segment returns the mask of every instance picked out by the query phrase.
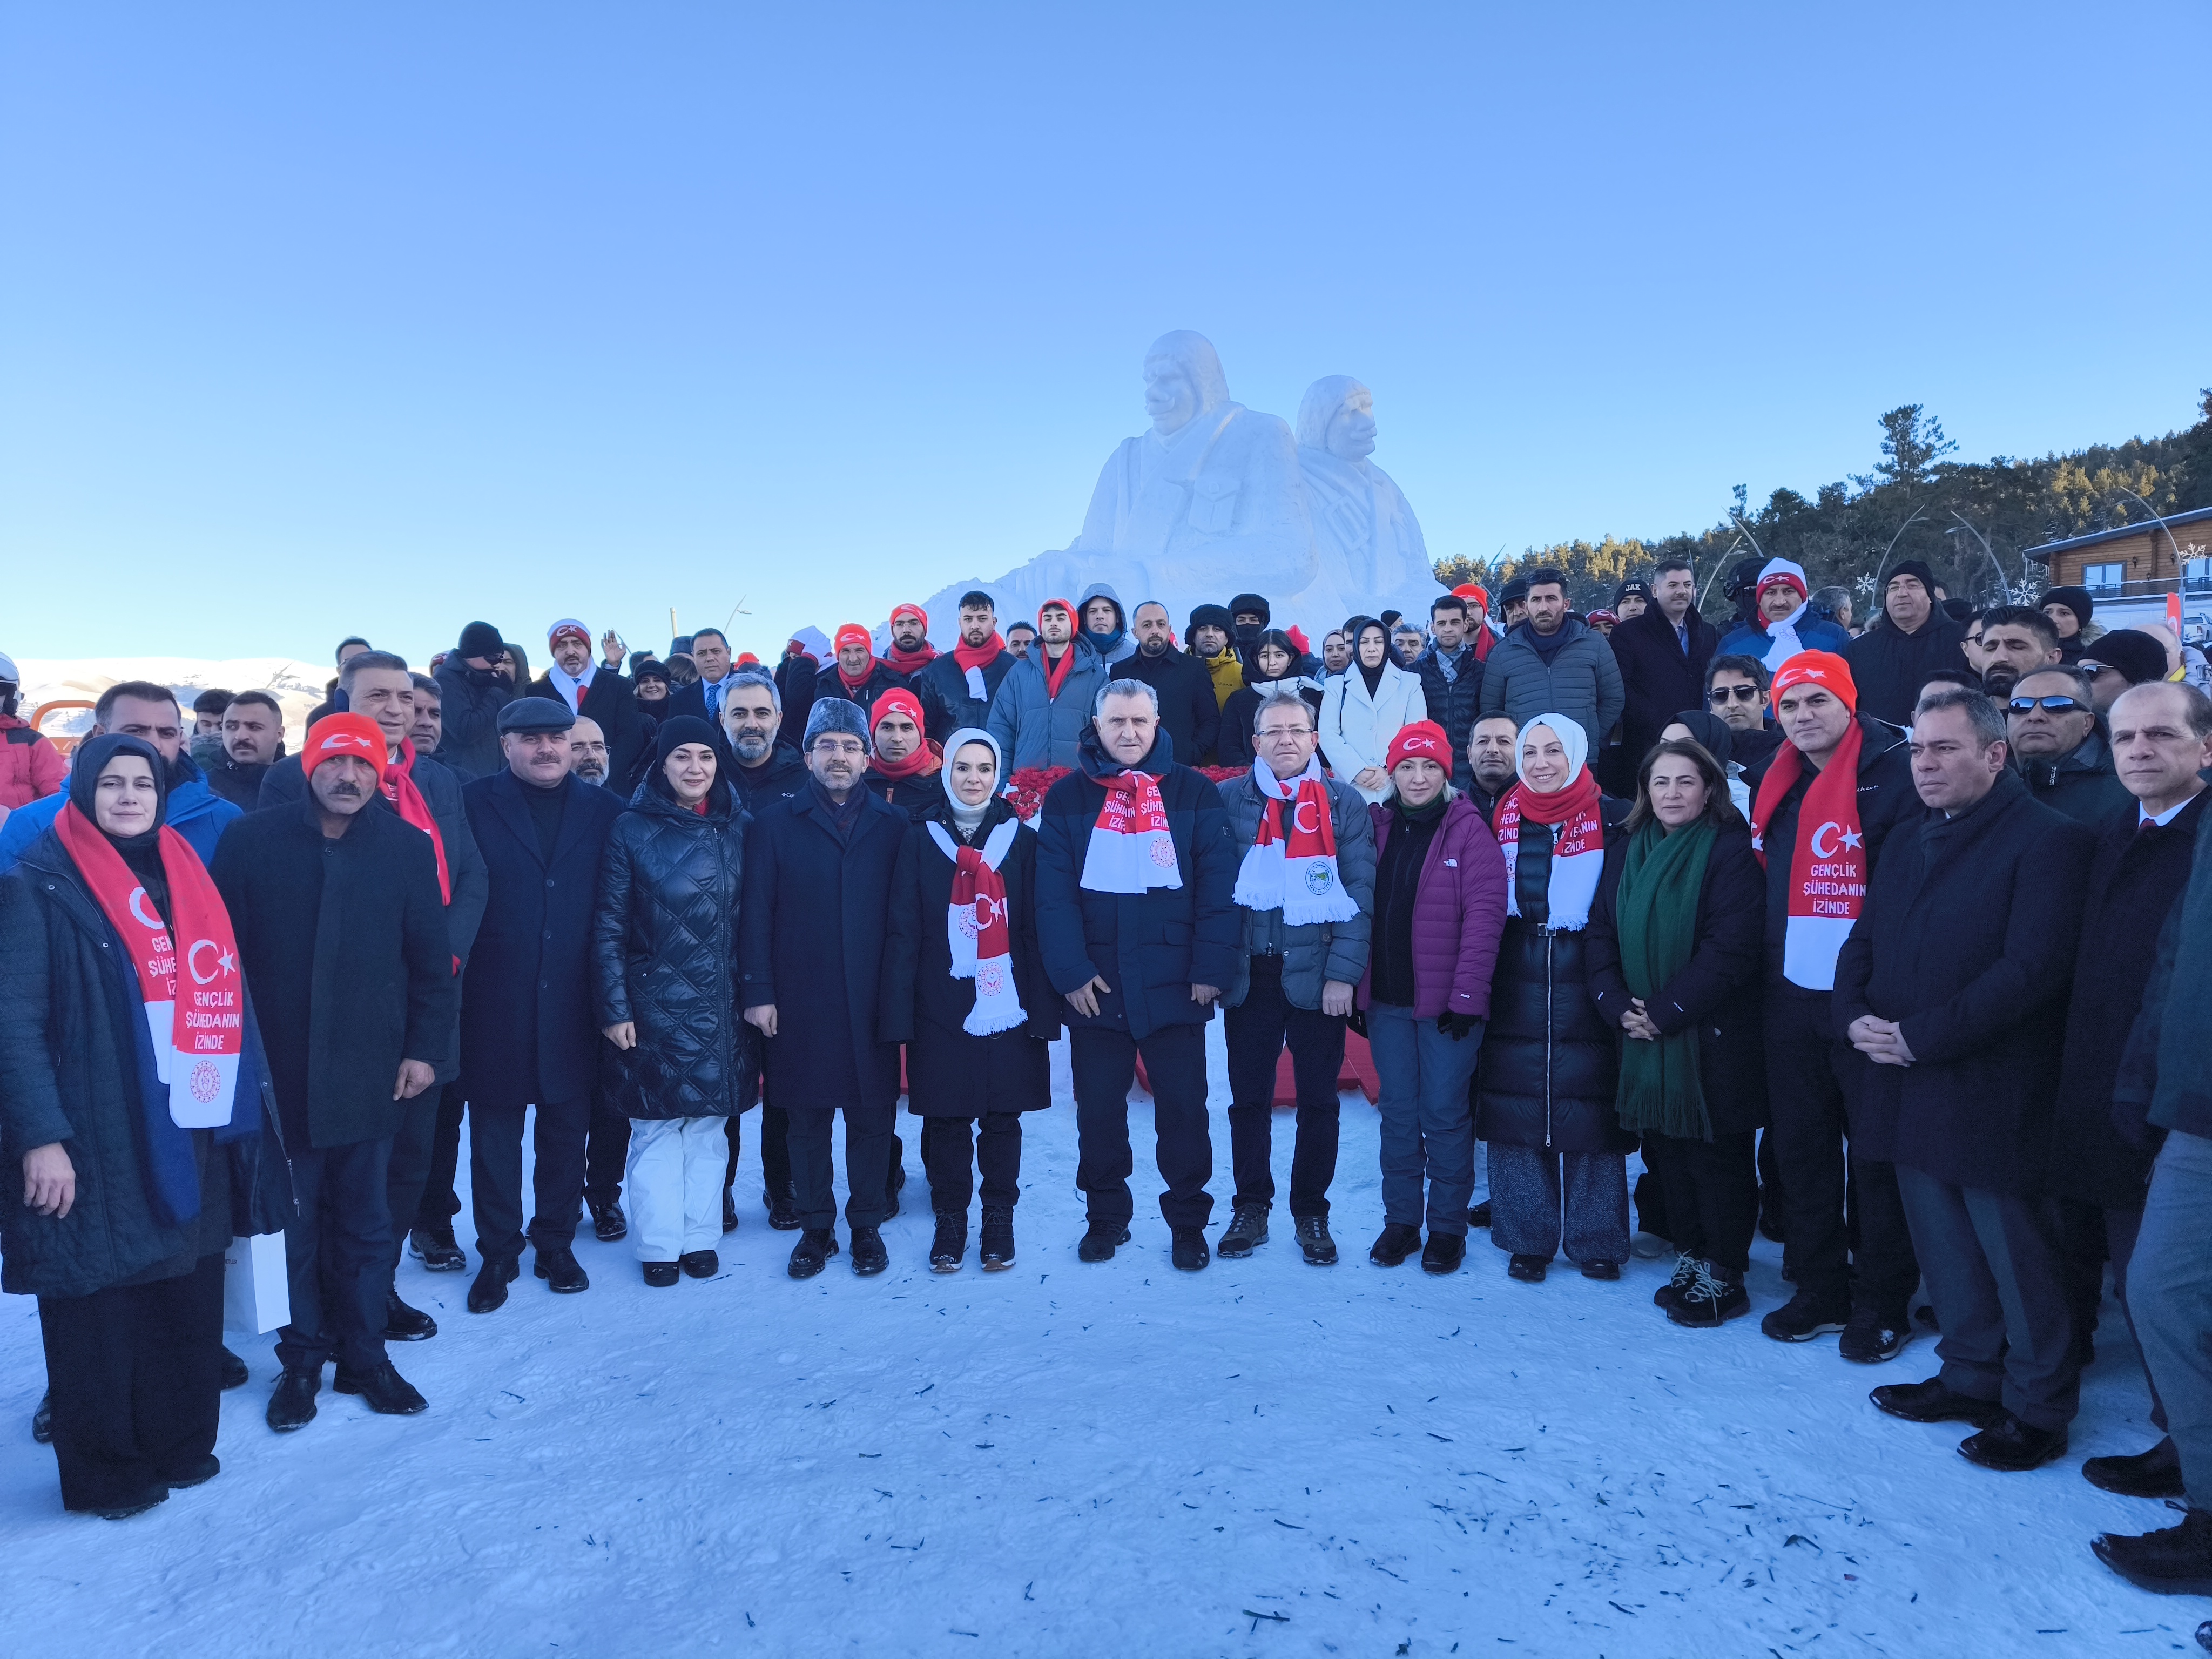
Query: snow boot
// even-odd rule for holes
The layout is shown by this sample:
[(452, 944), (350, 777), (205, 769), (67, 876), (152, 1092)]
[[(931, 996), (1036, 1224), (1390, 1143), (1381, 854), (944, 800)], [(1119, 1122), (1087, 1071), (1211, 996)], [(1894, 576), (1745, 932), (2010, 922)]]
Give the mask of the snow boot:
[(265, 1420), (271, 1430), (279, 1433), (295, 1431), (313, 1419), (317, 1413), (316, 1397), (320, 1387), (321, 1370), (319, 1364), (313, 1370), (288, 1368), (282, 1372), (265, 1410)]
[(1247, 1203), (1234, 1203), (1231, 1224), (1218, 1240), (1218, 1251), (1223, 1259), (1237, 1259), (1249, 1256), (1255, 1247), (1268, 1241), (1268, 1206)]
[(2160, 1594), (2212, 1595), (2212, 1511), (2188, 1509), (2178, 1525), (2138, 1535), (2102, 1534), (2093, 1541), (2092, 1550), (2109, 1568), (2137, 1587)]
[(1392, 1267), (1401, 1265), (1411, 1255), (1421, 1249), (1422, 1238), (1419, 1227), (1394, 1223), (1387, 1224), (1370, 1247), (1370, 1261), (1376, 1265)]
[(1550, 1258), (1526, 1253), (1515, 1253), (1510, 1256), (1508, 1267), (1509, 1277), (1518, 1281), (1534, 1284), (1543, 1282), (1547, 1276)]
[(947, 1274), (960, 1272), (967, 1241), (967, 1218), (964, 1212), (937, 1211), (935, 1214), (935, 1231), (929, 1257), (931, 1270), (934, 1273)]
[(786, 1182), (778, 1192), (763, 1188), (763, 1202), (769, 1210), (769, 1226), (775, 1231), (799, 1231), (802, 1224), (796, 1206), (794, 1183)]
[(1307, 1264), (1319, 1266), (1335, 1265), (1338, 1260), (1338, 1248), (1328, 1230), (1327, 1218), (1319, 1216), (1307, 1216), (1295, 1218), (1295, 1232)]
[(1696, 1280), (1698, 1258), (1686, 1251), (1678, 1253), (1671, 1279), (1654, 1292), (1653, 1302), (1658, 1308), (1669, 1310)]
[(714, 1250), (708, 1249), (682, 1253), (678, 1263), (683, 1273), (696, 1279), (712, 1279), (720, 1270), (719, 1256)]
[(617, 1242), (627, 1237), (626, 1218), (618, 1200), (593, 1201), (587, 1198), (586, 1201), (592, 1224), (595, 1237), (601, 1242)]
[(519, 1258), (513, 1256), (486, 1256), (467, 1294), (466, 1306), (471, 1313), (489, 1313), (503, 1305), (507, 1298), (507, 1286), (519, 1277)]
[(417, 1414), (427, 1409), (427, 1400), (399, 1375), (388, 1359), (369, 1370), (355, 1373), (341, 1364), (337, 1369), (333, 1381), (334, 1392), (360, 1396), (373, 1411), (380, 1414), (402, 1415)]
[(1463, 1236), (1447, 1234), (1431, 1231), (1422, 1252), (1420, 1264), (1424, 1272), (1439, 1276), (1457, 1271), (1464, 1261), (1466, 1241)]
[(575, 1260), (571, 1247), (566, 1243), (553, 1243), (536, 1249), (534, 1255), (534, 1270), (536, 1276), (547, 1280), (550, 1289), (557, 1293), (572, 1294), (589, 1289), (588, 1277)]
[(838, 1253), (839, 1247), (833, 1231), (829, 1229), (805, 1229), (794, 1246), (789, 1259), (787, 1270), (790, 1277), (798, 1279), (810, 1279), (822, 1272), (829, 1257)]
[(43, 1395), (32, 1419), (32, 1437), (36, 1443), (52, 1443), (52, 1407), (50, 1390)]
[(1114, 1222), (1092, 1220), (1079, 1245), (1079, 1259), (1086, 1262), (1100, 1262), (1112, 1259), (1118, 1247), (1129, 1242), (1130, 1233), (1127, 1224)]
[(1692, 1283), (1667, 1310), (1670, 1322), (1686, 1327), (1717, 1328), (1729, 1320), (1748, 1313), (1750, 1304), (1740, 1273), (1702, 1259), (1697, 1264)]
[(1912, 1341), (1915, 1334), (1909, 1321), (1902, 1316), (1893, 1318), (1871, 1309), (1855, 1309), (1838, 1340), (1838, 1354), (1850, 1362), (1869, 1364), (1884, 1363), (1897, 1357)]
[(430, 1272), (461, 1272), (466, 1269), (467, 1261), (465, 1252), (458, 1246), (452, 1225), (448, 1223), (434, 1227), (415, 1226), (409, 1234), (409, 1249)]
[(1005, 1271), (1013, 1267), (1016, 1261), (1012, 1206), (987, 1205), (983, 1209), (979, 1252), (981, 1266), (987, 1273)]
[(1195, 1227), (1176, 1227), (1171, 1230), (1171, 1262), (1177, 1270), (1194, 1273), (1204, 1269), (1210, 1261), (1210, 1249), (1201, 1229)]
[(436, 1334), (437, 1328), (434, 1321), (429, 1315), (406, 1304), (393, 1289), (386, 1291), (383, 1337), (386, 1341), (408, 1341), (426, 1340)]
[(673, 1287), (679, 1280), (679, 1263), (676, 1261), (647, 1261), (641, 1263), (641, 1273), (644, 1283), (650, 1287), (660, 1288)]
[(888, 1254), (877, 1226), (864, 1226), (853, 1227), (851, 1240), (851, 1263), (855, 1276), (871, 1276), (884, 1272), (888, 1265)]
[(225, 1346), (222, 1350), (220, 1379), (221, 1389), (227, 1391), (242, 1386), (250, 1379), (250, 1372), (245, 1361)]
[(1848, 1324), (1851, 1312), (1846, 1298), (1827, 1297), (1801, 1289), (1782, 1307), (1763, 1316), (1760, 1330), (1771, 1340), (1791, 1342), (1805, 1341), (1826, 1333), (1841, 1331)]
[(1982, 1429), (1992, 1428), (2008, 1414), (1998, 1401), (1979, 1400), (1954, 1392), (1938, 1376), (1920, 1382), (1881, 1385), (1870, 1391), (1870, 1401), (1886, 1413), (1913, 1422), (1931, 1424), (1949, 1421), (1967, 1421)]
[(2185, 1496), (2177, 1449), (2170, 1436), (2143, 1453), (2092, 1457), (2085, 1461), (2081, 1469), (2084, 1478), (2097, 1487), (2118, 1495), (2146, 1498), (2174, 1498)]
[(2025, 1473), (2064, 1455), (2068, 1448), (2067, 1429), (2042, 1430), (2026, 1424), (2008, 1412), (1996, 1423), (1961, 1442), (1958, 1449), (1962, 1456), (1981, 1467), (2001, 1472)]

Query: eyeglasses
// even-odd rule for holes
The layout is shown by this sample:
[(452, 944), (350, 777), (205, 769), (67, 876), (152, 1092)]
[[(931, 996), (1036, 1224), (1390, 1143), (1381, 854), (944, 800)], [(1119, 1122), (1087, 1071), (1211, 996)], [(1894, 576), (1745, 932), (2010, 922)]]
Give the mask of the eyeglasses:
[(2008, 706), (2012, 712), (2024, 714), (2030, 712), (2039, 707), (2053, 713), (2087, 712), (2087, 706), (2071, 696), (2054, 695), (2039, 697), (2029, 696), (2015, 696), (2009, 700)]
[(1759, 701), (1763, 695), (1756, 685), (1736, 685), (1733, 686), (1716, 686), (1709, 690), (1706, 697), (1707, 704), (1717, 706), (1724, 704), (1732, 700), (1748, 703)]

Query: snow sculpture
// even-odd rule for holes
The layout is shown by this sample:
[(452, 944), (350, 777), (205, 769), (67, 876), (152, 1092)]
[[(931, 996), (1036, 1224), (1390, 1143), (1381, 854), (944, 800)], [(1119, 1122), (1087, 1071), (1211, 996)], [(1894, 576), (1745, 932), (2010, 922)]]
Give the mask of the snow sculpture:
[(1316, 578), (1290, 603), (1329, 628), (1356, 612), (1396, 609), (1425, 618), (1428, 601), (1443, 590), (1436, 580), (1420, 526), (1402, 492), (1389, 476), (1370, 462), (1377, 432), (1370, 389), (1350, 376), (1331, 375), (1314, 382), (1302, 398), (1296, 432), (1298, 460), (1317, 549)]

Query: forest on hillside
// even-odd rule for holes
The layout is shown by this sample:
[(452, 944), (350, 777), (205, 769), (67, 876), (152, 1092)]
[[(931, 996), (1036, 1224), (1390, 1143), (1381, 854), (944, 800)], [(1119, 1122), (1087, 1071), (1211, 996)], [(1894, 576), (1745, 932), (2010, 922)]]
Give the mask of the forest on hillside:
[(1436, 574), (1447, 586), (1474, 580), (1491, 587), (1538, 566), (1557, 566), (1569, 574), (1571, 602), (1579, 610), (1608, 603), (1619, 581), (1675, 554), (1694, 560), (1704, 610), (1717, 619), (1732, 611), (1723, 595), (1728, 569), (1747, 557), (1786, 557), (1804, 566), (1813, 588), (1839, 585), (1853, 593), (1860, 615), (1870, 610), (1878, 571), (1905, 557), (1926, 560), (1951, 595), (1987, 603), (2032, 599), (2044, 582), (2041, 567), (2022, 557), (2026, 550), (2054, 540), (2212, 505), (2212, 387), (2200, 393), (2200, 419), (2185, 430), (2039, 458), (1960, 461), (1939, 419), (1920, 404), (1902, 405), (1879, 416), (1880, 456), (1869, 471), (1820, 486), (1811, 498), (1784, 486), (1756, 507), (1737, 485), (1733, 508), (1713, 527), (1661, 537), (1565, 541), (1492, 563), (1469, 556), (1437, 561)]

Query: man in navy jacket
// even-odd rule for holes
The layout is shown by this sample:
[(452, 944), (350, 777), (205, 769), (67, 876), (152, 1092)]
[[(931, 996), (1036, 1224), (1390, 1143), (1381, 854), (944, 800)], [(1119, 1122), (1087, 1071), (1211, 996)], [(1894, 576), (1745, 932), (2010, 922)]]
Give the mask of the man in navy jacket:
[(1127, 1237), (1133, 1206), (1127, 1097), (1140, 1055), (1153, 1097), (1158, 1167), (1168, 1185), (1160, 1206), (1172, 1232), (1174, 1265), (1191, 1272), (1206, 1266), (1212, 1151), (1207, 1123), (1204, 1031), (1218, 998), (1236, 975), (1242, 927), (1232, 896), (1240, 856), (1225, 808), (1213, 783), (1175, 761), (1172, 742), (1159, 727), (1157, 694), (1140, 680), (1113, 679), (1101, 689), (1079, 749), (1079, 766), (1048, 791), (1040, 813), (1036, 910), (1047, 975), (1066, 1001), (1079, 1142), (1078, 1185), (1086, 1194), (1089, 1228), (1079, 1252), (1084, 1261), (1106, 1261)]

